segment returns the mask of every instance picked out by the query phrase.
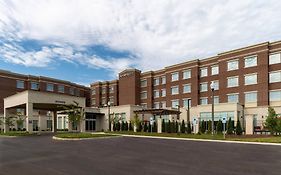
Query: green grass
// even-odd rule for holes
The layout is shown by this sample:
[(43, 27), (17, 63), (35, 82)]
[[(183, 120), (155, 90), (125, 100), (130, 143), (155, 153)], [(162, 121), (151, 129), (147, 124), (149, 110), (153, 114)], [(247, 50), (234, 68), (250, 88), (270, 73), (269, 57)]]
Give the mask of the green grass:
[(55, 137), (62, 138), (93, 138), (108, 137), (112, 137), (117, 135), (107, 134), (99, 134), (83, 133), (60, 133), (56, 135), (55, 136)]
[(35, 133), (31, 133), (24, 131), (11, 131), (4, 133), (5, 132), (0, 132), (0, 136), (26, 136), (35, 135)]
[(272, 137), (258, 138), (227, 138), (227, 140), (238, 141), (254, 142), (260, 142), (275, 143), (281, 143), (281, 136), (270, 136)]

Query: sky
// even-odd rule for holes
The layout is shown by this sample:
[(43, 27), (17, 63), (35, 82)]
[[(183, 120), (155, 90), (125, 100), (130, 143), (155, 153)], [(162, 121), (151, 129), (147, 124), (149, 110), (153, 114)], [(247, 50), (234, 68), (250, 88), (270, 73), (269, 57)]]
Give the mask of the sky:
[(216, 55), (221, 52), (268, 41), (272, 42), (281, 40), (281, 0), (275, 0), (154, 0), (49, 0), (0, 0), (0, 68), (19, 73), (45, 76), (70, 81), (88, 86), (91, 82), (117, 79), (118, 72), (128, 68), (136, 68), (142, 71), (155, 70), (171, 65), (195, 59), (201, 59)]

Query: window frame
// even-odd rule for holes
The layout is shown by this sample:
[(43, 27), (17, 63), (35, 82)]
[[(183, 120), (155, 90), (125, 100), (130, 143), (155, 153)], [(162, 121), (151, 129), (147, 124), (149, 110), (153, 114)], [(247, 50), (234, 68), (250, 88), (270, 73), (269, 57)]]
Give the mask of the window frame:
[[(256, 73), (253, 73), (249, 74), (245, 74), (244, 77), (244, 85), (253, 85), (258, 84), (258, 74)], [(256, 81), (252, 83), (247, 82), (249, 83), (246, 83), (246, 77), (250, 77), (251, 76), (256, 76), (256, 80), (255, 78)]]
[[(23, 80), (16, 80), (16, 88), (19, 89), (25, 89), (25, 81)], [(22, 85), (23, 86), (20, 86), (18, 85)], [(21, 84), (19, 84), (19, 83), (20, 83)]]
[[(239, 68), (239, 59), (233, 59), (235, 60), (231, 60), (227, 61), (227, 71), (232, 71), (240, 69)], [(234, 62), (237, 62), (237, 68), (230, 69), (229, 64)]]
[[(239, 85), (239, 76), (230, 76), (232, 77), (227, 77), (227, 88), (238, 87)], [(235, 79), (233, 78), (237, 78), (237, 85), (231, 86), (229, 86), (229, 79)]]
[[(254, 67), (258, 65), (258, 56), (256, 55), (252, 55), (250, 56), (244, 57), (244, 68)], [(246, 60), (251, 58), (255, 58), (255, 65), (246, 65)]]
[[(171, 82), (179, 81), (179, 72), (174, 72), (172, 73), (171, 74)], [(174, 80), (173, 81), (173, 76), (176, 75), (177, 75), (177, 78)]]

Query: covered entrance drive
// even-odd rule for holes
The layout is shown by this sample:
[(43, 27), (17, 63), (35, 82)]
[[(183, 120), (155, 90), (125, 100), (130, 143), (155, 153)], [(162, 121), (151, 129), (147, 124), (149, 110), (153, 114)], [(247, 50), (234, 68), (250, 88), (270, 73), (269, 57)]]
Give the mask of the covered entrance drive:
[[(26, 131), (31, 132), (38, 130), (39, 132), (43, 128), (51, 128), (54, 133), (57, 129), (57, 111), (62, 110), (62, 106), (65, 105), (73, 104), (74, 101), (78, 103), (80, 107), (85, 107), (85, 101), (86, 101), (84, 97), (78, 97), (69, 95), (44, 92), (35, 91), (27, 90), (20, 93), (4, 98), (4, 120), (11, 115), (11, 111), (15, 111), (15, 109), (23, 109), (25, 113), (24, 123)], [(5, 133), (8, 130), (7, 125), (4, 125), (4, 129)], [(45, 114), (40, 112), (40, 110), (45, 111), (50, 111)], [(44, 127), (42, 120), (46, 121), (46, 125)], [(39, 111), (36, 115), (35, 111)]]

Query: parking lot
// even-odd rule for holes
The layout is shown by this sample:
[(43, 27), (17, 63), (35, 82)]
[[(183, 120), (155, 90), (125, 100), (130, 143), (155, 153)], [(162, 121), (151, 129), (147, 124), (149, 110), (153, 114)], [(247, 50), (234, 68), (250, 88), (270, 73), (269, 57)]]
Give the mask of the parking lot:
[(217, 174), (240, 174), (255, 175), (274, 174), (279, 175), (281, 171), (281, 146), (275, 146), (239, 144), (174, 140), (139, 138), (123, 137), (100, 139), (77, 141), (63, 141), (53, 140), (51, 135), (44, 135), (40, 136), (34, 136), (14, 138), (0, 138), (0, 174), (7, 175), (45, 175), (49, 174), (68, 175), (79, 175), (94, 174), (101, 175), (106, 174), (111, 175), (154, 174), (192, 174), (196, 175)]

